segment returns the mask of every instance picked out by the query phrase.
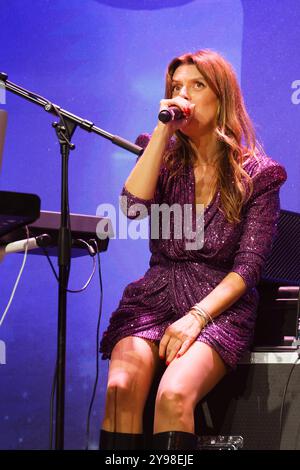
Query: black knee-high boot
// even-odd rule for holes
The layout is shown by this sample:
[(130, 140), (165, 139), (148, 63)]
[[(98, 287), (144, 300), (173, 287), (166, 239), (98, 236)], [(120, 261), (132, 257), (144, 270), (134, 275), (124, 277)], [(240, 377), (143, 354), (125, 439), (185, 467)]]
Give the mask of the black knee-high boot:
[(165, 432), (157, 433), (153, 435), (153, 449), (160, 450), (196, 450), (197, 446), (198, 436), (192, 433), (187, 432), (175, 431)]
[(111, 432), (104, 430), (100, 430), (100, 437), (99, 446), (100, 450), (136, 450), (143, 449), (143, 434), (119, 433), (115, 432)]

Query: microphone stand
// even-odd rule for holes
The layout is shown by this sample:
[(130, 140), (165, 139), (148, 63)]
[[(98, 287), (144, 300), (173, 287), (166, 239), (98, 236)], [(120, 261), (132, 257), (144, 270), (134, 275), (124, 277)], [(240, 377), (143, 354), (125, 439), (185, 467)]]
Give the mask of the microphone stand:
[(61, 160), (61, 215), (58, 244), (59, 285), (58, 300), (58, 319), (57, 342), (57, 363), (56, 376), (57, 380), (56, 399), (55, 447), (56, 451), (64, 449), (64, 425), (65, 403), (65, 377), (66, 355), (66, 336), (67, 314), (67, 290), (69, 276), (71, 256), (71, 232), (69, 212), (68, 187), (68, 167), (70, 150), (74, 150), (75, 146), (70, 140), (78, 125), (83, 129), (89, 132), (93, 132), (107, 139), (111, 140), (114, 144), (127, 150), (134, 154), (139, 155), (143, 152), (142, 148), (118, 136), (113, 135), (97, 127), (91, 122), (62, 109), (48, 100), (13, 83), (8, 81), (8, 76), (4, 73), (0, 73), (0, 82), (2, 82), (7, 90), (33, 103), (43, 107), (46, 112), (59, 116), (60, 121), (52, 124), (55, 129), (60, 146)]

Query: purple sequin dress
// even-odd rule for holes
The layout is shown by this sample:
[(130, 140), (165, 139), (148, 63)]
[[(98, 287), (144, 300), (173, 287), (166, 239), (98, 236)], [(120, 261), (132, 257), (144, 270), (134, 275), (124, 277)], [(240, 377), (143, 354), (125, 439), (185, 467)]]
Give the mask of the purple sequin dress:
[[(255, 287), (259, 280), (262, 269), (269, 254), (275, 233), (280, 210), (279, 189), (287, 177), (284, 167), (266, 156), (261, 156), (259, 160), (250, 157), (244, 164), (244, 169), (253, 179), (253, 195), (244, 207), (241, 222), (235, 225), (228, 223), (220, 209), (220, 194), (219, 190), (204, 211), (204, 246), (198, 250), (186, 250), (184, 239), (175, 239), (172, 233), (170, 239), (149, 239), (151, 255), (149, 268), (143, 277), (129, 284), (125, 289), (118, 307), (111, 316), (109, 325), (101, 340), (100, 350), (103, 359), (109, 358), (113, 348), (120, 339), (127, 336), (139, 336), (155, 341), (159, 341), (167, 327), (189, 311), (191, 307), (209, 294), (229, 272), (236, 272), (243, 278), (248, 288), (245, 294), (229, 308), (218, 316), (203, 329), (196, 340), (206, 343), (216, 350), (230, 368), (235, 368), (242, 355), (250, 348), (253, 336), (258, 300), (258, 293)], [(148, 201), (135, 197), (124, 188), (121, 194), (127, 196), (128, 217), (134, 218), (139, 215), (134, 204), (143, 203), (149, 210), (152, 203), (191, 204), (195, 215), (195, 186), (194, 171), (192, 165), (174, 177), (169, 179), (169, 170), (162, 164), (156, 191), (153, 199)], [(151, 136), (144, 134), (137, 139), (138, 146), (146, 147)]]

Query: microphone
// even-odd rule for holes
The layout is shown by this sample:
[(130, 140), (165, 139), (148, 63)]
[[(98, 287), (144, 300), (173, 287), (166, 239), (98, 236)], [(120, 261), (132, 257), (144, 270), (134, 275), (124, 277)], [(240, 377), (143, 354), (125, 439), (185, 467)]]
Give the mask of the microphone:
[(166, 109), (161, 110), (159, 113), (158, 118), (161, 122), (166, 123), (170, 121), (177, 120), (179, 120), (185, 118), (185, 114), (183, 113), (181, 109), (176, 106), (171, 106)]

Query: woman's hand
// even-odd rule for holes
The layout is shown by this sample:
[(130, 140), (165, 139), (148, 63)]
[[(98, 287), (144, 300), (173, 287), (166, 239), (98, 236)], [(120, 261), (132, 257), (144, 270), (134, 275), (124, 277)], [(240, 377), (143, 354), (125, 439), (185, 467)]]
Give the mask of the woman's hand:
[(160, 101), (160, 108), (159, 112), (171, 106), (175, 106), (179, 108), (185, 114), (185, 118), (178, 120), (170, 121), (166, 123), (159, 122), (157, 127), (167, 127), (171, 136), (177, 130), (182, 129), (189, 123), (193, 116), (193, 112), (195, 105), (191, 103), (187, 99), (177, 96), (171, 99), (164, 99)]
[(194, 342), (204, 326), (204, 320), (194, 312), (191, 310), (181, 318), (170, 325), (166, 330), (160, 342), (159, 349), (159, 355), (161, 359), (165, 359), (167, 365), (175, 358), (182, 356)]

